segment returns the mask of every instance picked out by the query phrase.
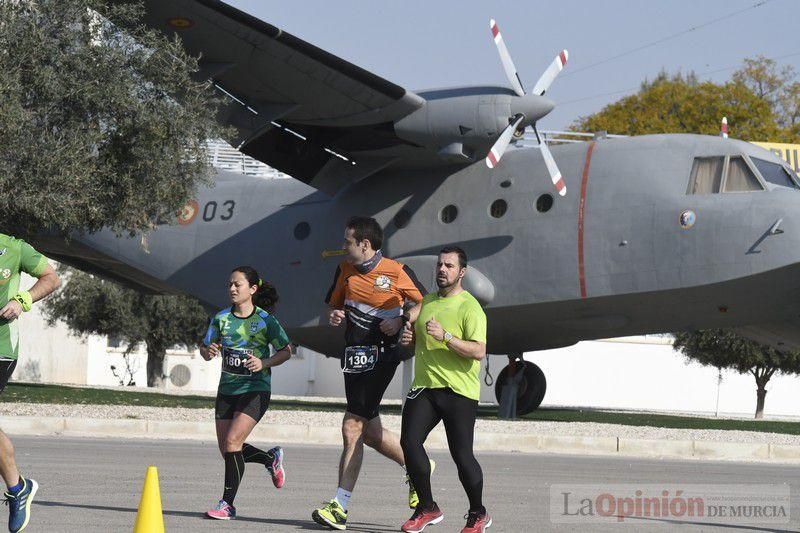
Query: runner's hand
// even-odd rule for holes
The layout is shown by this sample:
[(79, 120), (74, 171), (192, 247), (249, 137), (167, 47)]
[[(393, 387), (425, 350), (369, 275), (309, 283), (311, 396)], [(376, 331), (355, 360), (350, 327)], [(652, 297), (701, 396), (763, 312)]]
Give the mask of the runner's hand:
[(403, 328), (399, 343), (405, 347), (414, 343), (414, 334), (413, 327), (410, 323), (406, 323)]
[(217, 343), (211, 343), (207, 348), (207, 352), (208, 358), (209, 360), (220, 355), (221, 353), (221, 345)]
[(442, 326), (435, 319), (435, 317), (431, 317), (431, 319), (426, 322), (426, 329), (428, 334), (433, 337), (436, 341), (442, 342), (444, 338), (444, 330)]
[(344, 310), (334, 309), (329, 312), (329, 324), (332, 326), (339, 326), (343, 321), (345, 317), (345, 314)]
[(263, 361), (251, 354), (250, 354), (244, 364), (245, 367), (252, 372), (260, 372), (263, 368)]
[(397, 334), (403, 326), (403, 322), (402, 317), (396, 317), (398, 318), (383, 320), (380, 324), (380, 329), (385, 335), (389, 336), (393, 336)]
[(0, 311), (0, 318), (5, 319), (10, 322), (18, 318), (22, 314), (23, 310), (21, 304), (15, 300), (11, 299)]

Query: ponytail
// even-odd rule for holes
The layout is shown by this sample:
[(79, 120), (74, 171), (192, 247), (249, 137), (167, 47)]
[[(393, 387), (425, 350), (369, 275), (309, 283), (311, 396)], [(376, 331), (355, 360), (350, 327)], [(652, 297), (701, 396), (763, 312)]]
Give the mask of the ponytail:
[(272, 314), (279, 299), (277, 291), (271, 283), (264, 281), (262, 281), (253, 297), (254, 304)]

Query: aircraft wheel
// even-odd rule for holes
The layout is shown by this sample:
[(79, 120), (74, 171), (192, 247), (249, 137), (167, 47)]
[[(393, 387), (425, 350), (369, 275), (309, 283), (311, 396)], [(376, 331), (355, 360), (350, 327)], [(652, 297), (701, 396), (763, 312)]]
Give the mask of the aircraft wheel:
[[(537, 409), (542, 402), (546, 392), (546, 379), (544, 374), (540, 368), (532, 362), (524, 361), (524, 367), (516, 371), (523, 371), (523, 378), (520, 384), (517, 394), (517, 416), (525, 415)], [(503, 387), (510, 378), (510, 368), (507, 366), (499, 373), (495, 387), (495, 392), (498, 403), (500, 400)]]

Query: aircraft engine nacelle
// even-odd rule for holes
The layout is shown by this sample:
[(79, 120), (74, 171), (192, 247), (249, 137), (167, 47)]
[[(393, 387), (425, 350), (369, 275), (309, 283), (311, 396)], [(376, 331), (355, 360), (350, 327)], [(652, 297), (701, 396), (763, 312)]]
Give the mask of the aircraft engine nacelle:
[(515, 116), (521, 114), (525, 117), (519, 128), (523, 129), (551, 111), (555, 104), (545, 97), (531, 94), (521, 97), (502, 87), (493, 88), (467, 88), (424, 92), (419, 95), (427, 100), (422, 107), (394, 124), (397, 136), (416, 144), (437, 149), (441, 154), (452, 155), (454, 159), (474, 160), (485, 156), (486, 152)]

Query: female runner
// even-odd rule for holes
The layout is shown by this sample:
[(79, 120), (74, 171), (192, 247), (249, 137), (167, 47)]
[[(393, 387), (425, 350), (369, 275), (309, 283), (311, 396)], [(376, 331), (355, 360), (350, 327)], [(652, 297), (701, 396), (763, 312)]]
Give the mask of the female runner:
[[(236, 510), (233, 505), (245, 468), (245, 463), (251, 462), (264, 464), (276, 488), (281, 488), (286, 480), (283, 465), (284, 452), (279, 445), (265, 452), (245, 442), (247, 438), (268, 409), (271, 387), (271, 368), (282, 364), (291, 357), (290, 342), (284, 330), (271, 312), (278, 299), (276, 290), (269, 284), (261, 280), (256, 270), (248, 266), (240, 266), (232, 271), (229, 280), (229, 292), (231, 307), (222, 310), (213, 317), (200, 350), (201, 355), (206, 361), (218, 356), (222, 357), (222, 370), (215, 407), (216, 431), (220, 451), (224, 459), (225, 479), (223, 495), (217, 505), (206, 513), (209, 518), (227, 520), (236, 518)], [(270, 346), (276, 351), (270, 357)]]

